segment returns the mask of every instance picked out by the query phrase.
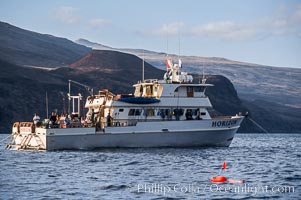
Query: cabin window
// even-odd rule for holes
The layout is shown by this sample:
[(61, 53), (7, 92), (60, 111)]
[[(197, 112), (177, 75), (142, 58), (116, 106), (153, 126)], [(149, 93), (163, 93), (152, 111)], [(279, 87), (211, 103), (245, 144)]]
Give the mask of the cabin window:
[(193, 87), (187, 87), (187, 97), (194, 97), (194, 92)]
[(164, 109), (160, 109), (158, 113), (158, 115), (162, 117), (163, 118), (165, 118), (165, 110)]
[(196, 116), (200, 114), (201, 115), (206, 115), (206, 112), (200, 112), (199, 114), (199, 109), (192, 109), (192, 115)]
[(184, 114), (184, 110), (182, 109), (176, 109), (178, 108), (174, 109), (172, 114), (175, 116), (178, 116), (176, 115), (181, 116)]
[(192, 120), (193, 119), (192, 115), (193, 117), (193, 110), (191, 109), (187, 109), (185, 115), (186, 119), (188, 120)]
[(162, 115), (161, 114), (161, 111), (158, 109), (155, 110), (155, 115), (158, 116)]
[(205, 87), (204, 86), (200, 86), (198, 87), (194, 87), (194, 92), (204, 92), (205, 91)]
[(135, 109), (135, 116), (140, 116), (141, 115), (142, 109)]
[(131, 116), (140, 116), (142, 111), (142, 109), (130, 109), (128, 115)]
[(152, 109), (148, 109), (148, 116), (154, 116), (154, 110)]
[(123, 109), (119, 109), (119, 112), (123, 112), (125, 110)]
[(135, 112), (135, 109), (130, 109), (128, 115), (130, 116), (134, 116)]
[(160, 109), (158, 113), (158, 115), (160, 115), (162, 119), (168, 118), (166, 119), (170, 120), (172, 119), (172, 117), (173, 113), (171, 109)]
[(194, 92), (202, 92), (201, 87), (194, 87)]
[(153, 86), (152, 85), (150, 86), (146, 86), (146, 95), (148, 96), (152, 96), (153, 92)]
[(155, 109), (145, 109), (144, 111), (144, 115), (147, 116), (154, 116), (155, 115), (154, 110)]
[(198, 113), (199, 109), (192, 109), (192, 115), (198, 115)]

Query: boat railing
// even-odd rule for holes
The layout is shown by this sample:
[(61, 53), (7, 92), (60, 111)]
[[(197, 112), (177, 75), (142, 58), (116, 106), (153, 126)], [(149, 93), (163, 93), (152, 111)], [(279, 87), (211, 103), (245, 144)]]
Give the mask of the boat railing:
[[(20, 122), (19, 125), (19, 132), (26, 133), (33, 133), (35, 132), (35, 128), (33, 122)], [(16, 125), (17, 127), (17, 124)]]
[[(177, 120), (177, 119), (170, 117), (172, 118), (169, 118), (165, 117), (167, 118), (162, 118), (152, 119), (148, 118), (130, 119), (113, 119), (112, 125), (110, 126), (136, 126), (138, 122), (154, 122), (171, 121), (187, 121), (187, 119), (186, 118)], [(206, 120), (201, 118), (197, 119), (193, 118), (192, 120)], [(106, 125), (107, 127), (107, 122)]]
[(15, 133), (19, 133), (20, 131), (20, 122), (15, 122), (13, 125), (12, 132)]
[(145, 79), (143, 83), (158, 83), (158, 79)]
[[(74, 128), (88, 128), (95, 127), (96, 125), (92, 123), (71, 122), (70, 124), (66, 125), (65, 123), (61, 124), (54, 124), (44, 123), (38, 126), (36, 126), (31, 122), (15, 122), (13, 126), (13, 132), (14, 132), (18, 133), (18, 131), (24, 133), (28, 132), (29, 133), (34, 133), (36, 127), (41, 128), (47, 129)], [(185, 118), (181, 119), (177, 119), (173, 117), (159, 118), (154, 119), (142, 117), (143, 118), (135, 119), (113, 119), (112, 123), (110, 125), (106, 122), (102, 122), (102, 124), (106, 127), (115, 127), (122, 126), (120, 127), (131, 126), (136, 126), (138, 122), (152, 122), (173, 121), (186, 121), (187, 119)], [(213, 119), (227, 119), (232, 117), (230, 116), (221, 116), (212, 118)], [(197, 119), (193, 118), (192, 120), (204, 120), (202, 119)]]
[(44, 123), (39, 126), (36, 127), (47, 129), (58, 129), (63, 128), (61, 129), (70, 128), (90, 128), (96, 126), (91, 123), (72, 122), (69, 124), (64, 123), (60, 124), (56, 124)]
[(216, 116), (212, 117), (212, 119), (230, 119), (233, 117), (231, 116)]
[(118, 100), (122, 98), (134, 97), (134, 95), (132, 94), (117, 94), (114, 98), (114, 100)]

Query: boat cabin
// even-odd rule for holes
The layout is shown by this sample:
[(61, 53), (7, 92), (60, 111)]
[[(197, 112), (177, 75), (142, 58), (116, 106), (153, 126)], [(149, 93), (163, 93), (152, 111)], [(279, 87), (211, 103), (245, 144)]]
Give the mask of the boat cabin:
[(149, 97), (160, 98), (160, 97), (162, 93), (163, 89), (162, 85), (158, 83), (158, 80), (154, 79), (150, 79), (140, 83), (138, 83), (134, 85), (135, 89), (134, 96), (137, 97)]

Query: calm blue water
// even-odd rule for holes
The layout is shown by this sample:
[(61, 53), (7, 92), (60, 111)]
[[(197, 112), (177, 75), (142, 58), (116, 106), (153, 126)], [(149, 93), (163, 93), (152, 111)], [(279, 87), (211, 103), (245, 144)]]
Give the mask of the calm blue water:
[[(226, 198), (235, 199), (262, 199), (266, 198), (281, 199), (301, 199), (301, 135), (293, 134), (237, 134), (230, 148), (192, 148), (178, 149), (172, 148), (150, 149), (124, 149), (89, 151), (67, 151), (47, 152), (25, 151), (14, 151), (4, 150), (4, 141), (0, 145), (0, 199), (140, 199), (222, 199)], [(247, 180), (245, 184), (232, 184), (228, 183), (218, 184), (210, 183), (210, 177), (217, 175), (224, 160), (227, 160), (227, 169), (223, 173), (227, 178)], [(9, 135), (0, 135), (1, 141)]]

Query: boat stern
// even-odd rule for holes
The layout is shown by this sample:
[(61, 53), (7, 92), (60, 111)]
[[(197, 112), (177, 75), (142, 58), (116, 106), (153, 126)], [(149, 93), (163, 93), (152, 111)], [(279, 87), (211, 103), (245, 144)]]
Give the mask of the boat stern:
[(45, 150), (47, 149), (46, 142), (46, 129), (44, 128), (39, 128), (34, 126), (32, 122), (15, 122), (12, 128), (12, 135), (10, 140), (6, 147), (8, 149), (19, 150), (23, 149), (23, 150), (27, 149), (32, 150)]

